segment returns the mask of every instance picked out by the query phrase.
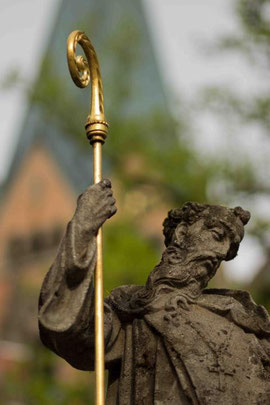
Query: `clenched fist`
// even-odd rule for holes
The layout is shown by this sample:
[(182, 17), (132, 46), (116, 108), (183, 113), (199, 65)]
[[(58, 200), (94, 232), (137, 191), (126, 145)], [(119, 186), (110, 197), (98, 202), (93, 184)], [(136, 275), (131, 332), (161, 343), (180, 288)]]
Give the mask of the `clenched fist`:
[(87, 232), (92, 232), (96, 234), (98, 230), (106, 220), (115, 214), (117, 210), (115, 204), (115, 199), (114, 199), (111, 187), (111, 182), (107, 179), (105, 179), (100, 182), (87, 188), (85, 192), (79, 196), (77, 203), (77, 207), (74, 216), (74, 218), (82, 229)]

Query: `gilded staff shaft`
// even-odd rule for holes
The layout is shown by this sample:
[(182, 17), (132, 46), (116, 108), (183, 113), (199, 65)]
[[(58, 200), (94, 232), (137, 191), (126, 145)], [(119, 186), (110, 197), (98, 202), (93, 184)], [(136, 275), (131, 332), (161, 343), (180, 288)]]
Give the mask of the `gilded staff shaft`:
[[(103, 239), (102, 230), (100, 227), (97, 237), (97, 260), (95, 272), (95, 361), (96, 383), (96, 404), (101, 405), (105, 404), (104, 387), (104, 322), (103, 299)], [(98, 183), (102, 178), (102, 146), (101, 142), (95, 142), (93, 145), (93, 163), (94, 183)]]
[[(67, 43), (67, 57), (69, 69), (73, 80), (78, 87), (86, 87), (91, 79), (91, 108), (85, 125), (87, 136), (93, 148), (93, 178), (95, 184), (102, 180), (102, 145), (105, 141), (107, 134), (108, 125), (105, 118), (104, 112), (103, 89), (99, 66), (96, 54), (93, 46), (87, 36), (82, 31), (74, 31), (69, 35)], [(100, 229), (97, 236), (97, 260), (95, 272), (95, 361), (96, 383), (96, 405), (105, 405), (104, 384), (104, 320), (103, 297), (103, 271), (102, 230)], [(76, 47), (79, 42), (85, 53), (87, 60), (82, 56), (76, 56)]]

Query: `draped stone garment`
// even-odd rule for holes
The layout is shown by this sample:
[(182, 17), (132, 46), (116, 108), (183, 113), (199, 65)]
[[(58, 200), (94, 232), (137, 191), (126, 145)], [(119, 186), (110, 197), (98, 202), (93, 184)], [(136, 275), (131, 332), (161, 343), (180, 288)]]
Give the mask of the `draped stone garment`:
[[(109, 371), (109, 378), (106, 403), (112, 405), (125, 405), (198, 404), (202, 405), (233, 404), (246, 404), (255, 405), (270, 404), (270, 326), (269, 317), (264, 308), (255, 304), (248, 293), (241, 291), (219, 290), (206, 290), (196, 301), (184, 300), (179, 289), (167, 286), (160, 286), (152, 301), (141, 311), (133, 310), (130, 304), (130, 298), (143, 287), (137, 286), (123, 286), (113, 291), (104, 303), (105, 317), (105, 329), (106, 367)], [(72, 220), (69, 224), (55, 261), (45, 279), (41, 290), (39, 320), (41, 338), (44, 344), (76, 368), (83, 370), (93, 370), (94, 358), (94, 329), (92, 277), (95, 264), (96, 249), (94, 236), (87, 235), (83, 237), (76, 221)]]

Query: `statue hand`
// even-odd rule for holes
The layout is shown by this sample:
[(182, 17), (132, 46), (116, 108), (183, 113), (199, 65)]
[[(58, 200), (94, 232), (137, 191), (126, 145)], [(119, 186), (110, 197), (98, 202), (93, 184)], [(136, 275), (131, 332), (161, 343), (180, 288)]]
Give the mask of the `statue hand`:
[(105, 221), (116, 213), (117, 209), (115, 205), (115, 199), (114, 199), (111, 187), (111, 182), (107, 179), (105, 179), (100, 182), (87, 188), (85, 192), (79, 196), (77, 202), (77, 206), (74, 217), (77, 221), (84, 231), (96, 233)]

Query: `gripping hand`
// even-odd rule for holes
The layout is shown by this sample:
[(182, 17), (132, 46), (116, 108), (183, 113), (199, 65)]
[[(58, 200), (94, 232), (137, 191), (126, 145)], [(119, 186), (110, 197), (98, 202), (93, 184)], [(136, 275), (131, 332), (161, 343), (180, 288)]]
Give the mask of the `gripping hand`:
[(80, 195), (77, 201), (77, 206), (74, 217), (78, 224), (84, 231), (96, 234), (98, 230), (103, 224), (105, 221), (116, 213), (117, 209), (115, 205), (115, 201), (111, 187), (111, 182), (107, 179), (105, 179), (100, 182), (89, 187), (88, 187), (84, 193)]

